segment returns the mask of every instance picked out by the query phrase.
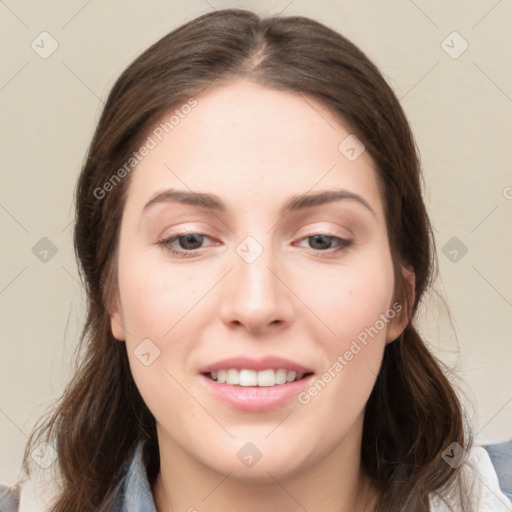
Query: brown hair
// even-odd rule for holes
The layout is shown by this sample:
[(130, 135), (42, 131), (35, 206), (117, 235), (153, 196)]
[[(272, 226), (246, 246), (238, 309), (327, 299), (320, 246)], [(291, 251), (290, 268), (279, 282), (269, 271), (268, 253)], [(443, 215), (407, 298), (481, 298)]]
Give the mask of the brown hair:
[[(174, 30), (145, 51), (123, 72), (110, 93), (93, 138), (77, 185), (76, 198), (75, 249), (88, 296), (88, 313), (83, 332), (78, 370), (51, 417), (34, 433), (26, 450), (25, 467), (27, 471), (30, 448), (41, 436), (51, 439), (58, 453), (58, 467), (64, 485), (53, 512), (86, 512), (100, 509), (112, 496), (120, 466), (141, 440), (148, 440), (147, 467), (149, 482), (153, 482), (160, 467), (155, 422), (137, 390), (130, 372), (125, 346), (113, 338), (110, 326), (109, 306), (117, 290), (116, 263), (118, 236), (129, 176), (119, 182), (100, 200), (96, 194), (113, 173), (129, 160), (156, 122), (165, 114), (213, 84), (242, 77), (268, 87), (292, 91), (321, 100), (363, 142), (375, 162), (385, 206), (389, 238), (395, 269), (397, 295), (407, 302), (401, 264), (413, 269), (416, 277), (414, 299), (406, 309), (413, 316), (432, 276), (435, 265), (431, 228), (422, 197), (420, 165), (411, 131), (399, 102), (377, 68), (353, 43), (318, 22), (302, 17), (274, 17), (262, 19), (252, 12), (232, 9), (206, 14)], [(400, 337), (386, 346), (382, 367), (366, 407), (361, 453), (363, 467), (380, 493), (375, 511), (429, 511), (429, 495), (454, 483), (459, 473), (441, 460), (442, 451), (454, 441), (468, 448), (460, 403), (450, 383), (410, 322)]]

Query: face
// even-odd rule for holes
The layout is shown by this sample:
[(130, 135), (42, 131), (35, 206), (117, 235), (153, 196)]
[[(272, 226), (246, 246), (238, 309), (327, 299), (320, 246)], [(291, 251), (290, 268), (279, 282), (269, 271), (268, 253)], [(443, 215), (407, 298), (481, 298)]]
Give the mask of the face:
[(394, 293), (394, 276), (381, 195), (372, 160), (365, 150), (355, 159), (350, 147), (349, 130), (317, 101), (289, 92), (273, 90), (243, 80), (208, 89), (162, 139), (150, 134), (157, 143), (132, 173), (121, 225), (118, 258), (118, 298), (112, 308), (112, 328), (115, 338), (125, 341), (133, 376), (142, 396), (156, 420), (161, 450), (206, 468), (244, 478), (265, 478), (269, 472), (279, 479), (351, 450), (359, 453), (364, 407), (378, 375), (385, 344), (394, 340), (404, 327)]

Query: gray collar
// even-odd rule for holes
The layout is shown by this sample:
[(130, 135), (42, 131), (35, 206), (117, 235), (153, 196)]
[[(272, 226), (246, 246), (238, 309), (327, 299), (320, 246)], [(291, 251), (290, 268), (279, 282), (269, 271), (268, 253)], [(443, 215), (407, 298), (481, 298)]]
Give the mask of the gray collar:
[(115, 510), (121, 512), (157, 512), (148, 480), (145, 466), (143, 462), (143, 453), (144, 443), (140, 442), (137, 446), (132, 459), (129, 465), (123, 480), (123, 490), (119, 498), (118, 505)]

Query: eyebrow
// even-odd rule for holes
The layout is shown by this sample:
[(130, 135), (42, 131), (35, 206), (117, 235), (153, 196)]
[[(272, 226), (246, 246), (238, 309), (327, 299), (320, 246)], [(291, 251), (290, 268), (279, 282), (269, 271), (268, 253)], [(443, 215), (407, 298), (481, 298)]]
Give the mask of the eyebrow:
[[(353, 201), (363, 206), (368, 210), (376, 217), (375, 211), (365, 199), (359, 195), (349, 191), (341, 189), (300, 194), (290, 197), (283, 207), (281, 213), (283, 215), (292, 212), (306, 209), (341, 200), (348, 200)], [(226, 206), (218, 196), (212, 194), (206, 193), (170, 189), (158, 193), (151, 198), (144, 206), (143, 211), (145, 211), (154, 205), (161, 203), (178, 203), (196, 206), (206, 209), (223, 212), (227, 210)]]

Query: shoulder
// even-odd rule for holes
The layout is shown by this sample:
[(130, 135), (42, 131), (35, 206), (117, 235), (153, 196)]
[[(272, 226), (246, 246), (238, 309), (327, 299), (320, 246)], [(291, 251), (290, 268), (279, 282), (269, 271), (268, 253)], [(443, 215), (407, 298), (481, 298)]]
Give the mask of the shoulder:
[(470, 478), (474, 479), (471, 486), (477, 490), (477, 494), (480, 498), (480, 508), (482, 512), (493, 511), (499, 512), (504, 511), (512, 511), (512, 505), (501, 489), (497, 474), (487, 451), (482, 447), (476, 447), (471, 450), (469, 460), (473, 461)]
[(0, 512), (18, 512), (19, 504), (19, 486), (13, 487), (7, 487), (3, 485), (0, 485)]
[[(512, 504), (501, 490), (497, 475), (487, 451), (482, 447), (472, 447), (468, 453), (461, 472), (464, 496), (470, 503), (464, 504), (472, 512), (512, 512)], [(432, 497), (431, 512), (448, 512), (461, 510), (460, 494), (453, 490)]]
[(25, 475), (14, 487), (8, 487), (0, 484), (0, 512), (50, 512), (52, 505), (58, 494), (60, 487), (54, 472), (48, 471), (39, 471), (35, 470), (29, 476)]
[(506, 496), (512, 501), (512, 440), (493, 444), (489, 444), (484, 446), (490, 457), (493, 466), (497, 474), (501, 489)]
[[(13, 487), (8, 487), (0, 483), (0, 512), (50, 512), (53, 505), (62, 491), (61, 479), (56, 468), (39, 469), (34, 467), (29, 476), (26, 476)], [(143, 454), (143, 443), (140, 443), (127, 458), (118, 473), (117, 484), (103, 510), (122, 512), (129, 510), (142, 510), (152, 512), (156, 512), (153, 501), (150, 487), (147, 479)]]

